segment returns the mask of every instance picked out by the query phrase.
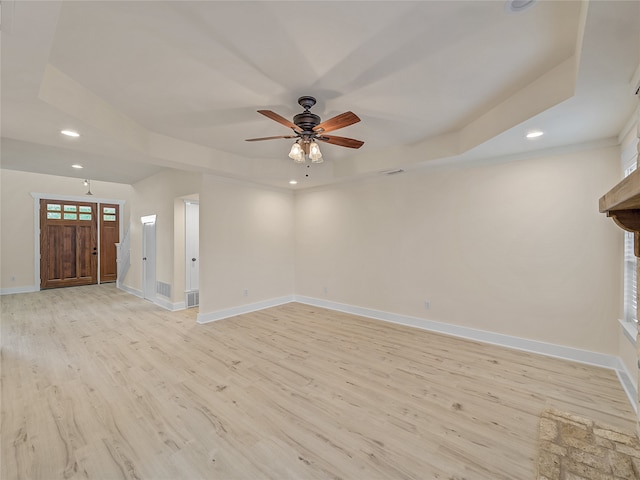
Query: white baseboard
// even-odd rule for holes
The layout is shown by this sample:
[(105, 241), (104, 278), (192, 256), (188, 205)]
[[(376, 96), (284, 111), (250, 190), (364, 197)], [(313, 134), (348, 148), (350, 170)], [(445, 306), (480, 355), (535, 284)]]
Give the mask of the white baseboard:
[(619, 364), (615, 370), (619, 380), (632, 406), (637, 413), (638, 411), (638, 394), (637, 383), (634, 378), (629, 372), (624, 362), (618, 357), (618, 364)]
[(139, 290), (133, 288), (129, 286), (122, 284), (120, 284), (116, 287), (124, 291), (140, 298), (144, 298), (143, 296), (143, 292)]
[(430, 320), (371, 309), (310, 297), (295, 295), (294, 301), (328, 309), (431, 331), (519, 350), (596, 366), (614, 370), (633, 408), (637, 411), (637, 389), (630, 375), (621, 359), (616, 356), (538, 341), (461, 326)]
[(292, 302), (295, 301), (293, 295), (276, 298), (239, 306), (206, 313), (199, 313), (197, 316), (197, 323), (203, 324), (224, 319), (231, 317), (256, 311)]
[(172, 311), (186, 310), (186, 304), (183, 300), (182, 302), (176, 302), (172, 304)]
[(153, 299), (153, 303), (161, 307), (171, 311), (176, 311), (185, 309), (185, 302), (180, 302), (172, 303), (167, 297), (157, 296)]
[(20, 287), (14, 287), (4, 288), (0, 289), (0, 295), (6, 295), (24, 293), (30, 293), (40, 291), (40, 288), (37, 286), (22, 286)]
[[(160, 296), (153, 299), (148, 299), (153, 303), (165, 309), (172, 311), (176, 311), (185, 309), (185, 303), (183, 302), (172, 303), (170, 300)], [(140, 298), (144, 298), (143, 292), (126, 285), (122, 284), (116, 286), (118, 288)]]

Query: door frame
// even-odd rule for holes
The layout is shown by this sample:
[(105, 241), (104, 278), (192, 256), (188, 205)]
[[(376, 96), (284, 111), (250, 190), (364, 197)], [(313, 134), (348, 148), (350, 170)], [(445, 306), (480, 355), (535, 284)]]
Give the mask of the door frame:
[[(33, 291), (40, 291), (40, 272), (41, 274), (40, 262), (40, 200), (47, 199), (64, 202), (63, 201), (89, 202), (98, 204), (103, 203), (117, 204), (119, 208), (119, 218), (121, 219), (119, 227), (119, 232), (120, 238), (123, 238), (123, 220), (125, 200), (98, 197), (83, 195), (76, 196), (31, 192), (30, 194), (34, 200), (34, 280)], [(99, 228), (97, 228), (97, 241), (99, 246), (100, 237)], [(101, 282), (98, 274), (98, 284)], [(98, 257), (98, 270), (100, 266)]]

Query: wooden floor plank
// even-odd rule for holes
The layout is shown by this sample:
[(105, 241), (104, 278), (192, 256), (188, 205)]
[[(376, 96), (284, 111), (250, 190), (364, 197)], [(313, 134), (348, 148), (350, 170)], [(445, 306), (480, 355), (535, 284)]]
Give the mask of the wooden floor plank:
[(300, 304), (289, 304), (205, 325), (195, 324), (196, 311), (168, 312), (107, 284), (2, 296), (1, 479), (197, 479), (202, 478), (349, 479), (526, 479), (534, 474), (538, 415), (548, 406), (568, 411), (633, 432), (635, 416), (613, 371), (433, 333)]

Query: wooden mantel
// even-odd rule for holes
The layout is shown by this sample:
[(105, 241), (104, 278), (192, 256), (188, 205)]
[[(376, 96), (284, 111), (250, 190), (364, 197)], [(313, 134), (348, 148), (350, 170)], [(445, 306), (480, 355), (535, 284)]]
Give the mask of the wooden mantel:
[(640, 243), (637, 238), (640, 233), (640, 170), (636, 170), (615, 186), (603, 196), (599, 199), (599, 209), (601, 213), (605, 213), (610, 217), (622, 228), (628, 231), (636, 233), (635, 250), (636, 256), (640, 256)]

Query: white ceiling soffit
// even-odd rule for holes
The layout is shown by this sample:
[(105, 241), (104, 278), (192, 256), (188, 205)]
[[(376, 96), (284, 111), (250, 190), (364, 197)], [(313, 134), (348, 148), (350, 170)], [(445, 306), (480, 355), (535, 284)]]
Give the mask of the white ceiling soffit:
[[(501, 1), (359, 2), (110, 2), (2, 2), (2, 13), (10, 9), (10, 31), (2, 30), (2, 167), (50, 173), (52, 158), (63, 163), (65, 149), (95, 166), (96, 180), (134, 182), (167, 167), (206, 172), (284, 187), (292, 175), (302, 176), (301, 188), (385, 170), (446, 159), (481, 159), (595, 141), (617, 135), (637, 105), (629, 83), (640, 62), (640, 1), (574, 2), (539, 1), (522, 13), (509, 13)], [(270, 109), (289, 119), (302, 110), (296, 102), (300, 95), (314, 95), (319, 101), (312, 111), (325, 119), (351, 109), (363, 121), (334, 133), (366, 141), (360, 150), (322, 144), (325, 163), (311, 168), (294, 166), (287, 156), (291, 141), (244, 142), (248, 138), (290, 134), (289, 129), (256, 113), (257, 109)], [(527, 128), (542, 128), (548, 133), (533, 143), (522, 139)], [(82, 133), (77, 141), (61, 138), (62, 128), (74, 128)], [(69, 175), (61, 164), (58, 174)]]

